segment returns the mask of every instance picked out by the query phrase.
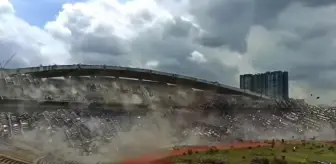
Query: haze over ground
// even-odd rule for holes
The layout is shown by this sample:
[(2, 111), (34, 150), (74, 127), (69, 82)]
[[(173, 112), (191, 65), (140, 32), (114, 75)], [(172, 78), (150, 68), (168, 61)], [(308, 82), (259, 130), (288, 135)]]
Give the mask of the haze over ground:
[[(336, 28), (336, 1), (330, 0), (283, 0), (279, 1), (257, 0), (141, 0), (122, 1), (110, 0), (31, 0), (0, 0), (0, 60), (7, 60), (12, 53), (17, 52), (17, 56), (11, 62), (8, 67), (36, 66), (42, 64), (71, 64), (76, 63), (117, 65), (148, 68), (199, 77), (209, 80), (218, 81), (228, 85), (238, 86), (238, 74), (282, 70), (290, 71), (290, 96), (297, 98), (304, 98), (313, 103), (325, 103), (332, 104), (336, 92), (334, 83), (336, 76), (335, 70)], [(311, 93), (320, 96), (319, 100), (310, 97)]]

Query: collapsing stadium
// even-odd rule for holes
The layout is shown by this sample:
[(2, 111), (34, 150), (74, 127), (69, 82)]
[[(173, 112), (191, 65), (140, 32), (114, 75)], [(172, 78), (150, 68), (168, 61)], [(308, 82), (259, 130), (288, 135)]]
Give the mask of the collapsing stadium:
[(257, 99), (244, 96), (219, 93), (212, 89), (201, 91), (182, 85), (169, 85), (148, 81), (106, 77), (102, 76), (78, 76), (71, 78), (43, 78), (33, 74), (8, 74), (2, 78), (1, 84), (3, 89), (1, 95), (0, 129), (2, 145), (0, 154), (11, 155), (23, 160), (31, 163), (42, 160), (51, 162), (55, 160), (74, 161), (81, 163), (90, 163), (116, 161), (124, 159), (129, 157), (156, 151), (176, 145), (197, 145), (236, 142), (242, 140), (260, 140), (274, 138), (306, 138), (315, 137), (328, 140), (334, 139), (335, 133), (335, 109), (310, 105), (304, 102), (293, 100), (283, 101), (267, 99)]

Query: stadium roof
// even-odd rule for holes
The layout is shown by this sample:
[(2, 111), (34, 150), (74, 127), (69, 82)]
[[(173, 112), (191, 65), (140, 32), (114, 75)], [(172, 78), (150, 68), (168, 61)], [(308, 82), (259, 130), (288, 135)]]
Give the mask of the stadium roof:
[(73, 65), (53, 65), (47, 66), (31, 67), (12, 69), (3, 69), (8, 75), (21, 74), (30, 74), (33, 76), (43, 78), (51, 77), (82, 76), (107, 76), (120, 77), (133, 78), (141, 80), (147, 80), (156, 81), (162, 83), (167, 83), (185, 86), (191, 87), (196, 89), (207, 90), (211, 90), (221, 94), (229, 94), (242, 95), (255, 98), (266, 99), (271, 99), (268, 97), (263, 95), (238, 88), (225, 85), (218, 83), (192, 77), (169, 73), (151, 70), (146, 69), (123, 67), (117, 66), (95, 65), (88, 65), (77, 64)]

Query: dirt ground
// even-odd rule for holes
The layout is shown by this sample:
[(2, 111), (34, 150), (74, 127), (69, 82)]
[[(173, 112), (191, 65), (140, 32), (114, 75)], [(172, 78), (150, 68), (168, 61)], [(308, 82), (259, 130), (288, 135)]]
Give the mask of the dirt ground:
[[(190, 146), (192, 147), (187, 147), (176, 150), (170, 151), (172, 152), (153, 154), (144, 156), (137, 158), (127, 160), (121, 163), (124, 164), (173, 164), (166, 158), (173, 156), (178, 156), (188, 152), (189, 150), (201, 152), (208, 151), (208, 150), (213, 147), (207, 146)], [(263, 142), (242, 142), (240, 143), (236, 143), (229, 145), (217, 145), (215, 146), (216, 148), (221, 150), (234, 149), (242, 149), (250, 147), (267, 146), (271, 145)]]

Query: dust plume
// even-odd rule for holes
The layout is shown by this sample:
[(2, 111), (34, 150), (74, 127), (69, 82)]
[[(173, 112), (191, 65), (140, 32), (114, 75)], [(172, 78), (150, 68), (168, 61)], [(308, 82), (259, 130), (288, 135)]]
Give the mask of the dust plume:
[[(190, 89), (180, 88), (161, 87), (154, 85), (150, 87), (143, 85), (131, 85), (119, 81), (95, 83), (83, 82), (79, 80), (61, 79), (45, 79), (45, 83), (40, 81), (38, 85), (30, 85), (21, 90), (5, 90), (9, 95), (18, 96), (22, 94), (30, 98), (43, 100), (47, 97), (53, 100), (68, 100), (89, 103), (97, 101), (96, 98), (105, 103), (119, 102), (124, 106), (126, 112), (119, 115), (114, 110), (102, 110), (98, 112), (90, 109), (80, 110), (70, 108), (55, 111), (51, 110), (38, 113), (36, 117), (31, 117), (30, 121), (34, 123), (32, 130), (25, 131), (23, 135), (12, 138), (15, 146), (30, 150), (40, 157), (56, 156), (63, 159), (80, 161), (82, 163), (92, 163), (118, 161), (147, 154), (164, 151), (177, 145), (204, 145), (235, 142), (239, 140), (292, 139), (305, 139), (315, 137), (321, 140), (330, 140), (335, 139), (335, 126), (331, 117), (327, 117), (329, 110), (323, 110), (307, 105), (292, 105), (295, 111), (287, 110), (269, 101), (255, 101), (247, 98), (228, 95), (221, 95), (208, 91), (201, 91), (195, 92)], [(138, 109), (133, 106), (137, 104), (147, 105), (147, 112), (142, 114), (136, 113)], [(17, 111), (25, 113), (25, 106), (20, 106)], [(317, 115), (311, 112), (320, 112)]]

